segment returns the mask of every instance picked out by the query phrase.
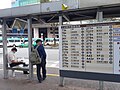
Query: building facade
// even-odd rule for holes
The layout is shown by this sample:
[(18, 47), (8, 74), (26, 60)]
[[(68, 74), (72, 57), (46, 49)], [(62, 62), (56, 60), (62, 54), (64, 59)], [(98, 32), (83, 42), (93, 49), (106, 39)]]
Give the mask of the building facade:
[[(42, 39), (49, 38), (59, 38), (59, 36), (58, 27), (54, 27), (54, 28), (49, 25), (50, 24), (43, 26), (45, 25), (42, 25), (36, 24), (35, 28), (33, 24), (33, 37), (36, 38), (44, 38)], [(41, 26), (42, 26), (42, 27), (41, 28)]]
[(12, 7), (16, 7), (28, 5), (41, 3), (40, 2), (40, 0), (12, 0), (12, 4), (11, 2)]
[[(24, 6), (27, 5), (38, 4), (46, 2), (53, 1), (51, 0), (12, 0), (11, 4), (13, 8), (14, 7)], [(53, 0), (54, 1), (56, 0)]]

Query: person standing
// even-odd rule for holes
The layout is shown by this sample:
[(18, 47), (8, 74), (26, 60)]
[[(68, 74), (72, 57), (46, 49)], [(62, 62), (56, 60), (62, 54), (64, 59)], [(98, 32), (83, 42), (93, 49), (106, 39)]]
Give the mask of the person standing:
[[(46, 78), (46, 53), (44, 48), (42, 44), (42, 40), (38, 39), (37, 41), (36, 39), (36, 46), (33, 48), (36, 48), (38, 46), (37, 50), (39, 55), (41, 59), (41, 63), (40, 64), (36, 64), (37, 70), (37, 76), (39, 83), (41, 83), (43, 79), (44, 81)], [(41, 67), (42, 69), (42, 77), (41, 74)]]

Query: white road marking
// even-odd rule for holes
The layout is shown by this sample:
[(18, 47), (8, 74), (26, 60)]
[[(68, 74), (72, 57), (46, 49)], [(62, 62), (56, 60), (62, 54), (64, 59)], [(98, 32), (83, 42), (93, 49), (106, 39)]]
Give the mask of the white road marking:
[[(59, 68), (59, 61), (53, 61), (51, 62), (47, 62), (47, 67)], [(52, 64), (51, 65), (51, 63), (52, 63)]]

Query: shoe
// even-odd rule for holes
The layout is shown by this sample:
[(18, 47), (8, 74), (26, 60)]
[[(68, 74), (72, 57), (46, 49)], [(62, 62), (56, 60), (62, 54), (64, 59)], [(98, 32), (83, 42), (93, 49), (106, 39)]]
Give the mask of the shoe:
[(28, 72), (24, 72), (23, 74), (30, 74)]
[(25, 64), (25, 67), (29, 66), (29, 64)]
[(40, 83), (42, 83), (40, 79), (39, 82)]
[(47, 79), (45, 78), (47, 77), (43, 77), (43, 80)]

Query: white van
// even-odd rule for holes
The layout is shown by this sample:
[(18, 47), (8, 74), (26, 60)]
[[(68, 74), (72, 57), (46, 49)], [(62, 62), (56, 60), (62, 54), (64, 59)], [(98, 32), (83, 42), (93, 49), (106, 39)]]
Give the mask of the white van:
[(0, 47), (2, 47), (3, 46), (2, 37), (0, 37)]
[[(0, 47), (3, 47), (3, 41), (1, 36), (0, 39)], [(7, 41), (7, 47), (8, 45), (8, 39)]]
[(11, 47), (15, 46), (19, 46), (22, 42), (23, 44), (23, 42), (24, 41), (19, 38), (8, 38), (8, 46), (13, 46)]
[[(45, 45), (50, 45), (50, 46), (54, 44), (54, 38), (45, 38), (44, 46)], [(56, 45), (59, 45), (59, 38), (55, 38), (56, 42)]]

